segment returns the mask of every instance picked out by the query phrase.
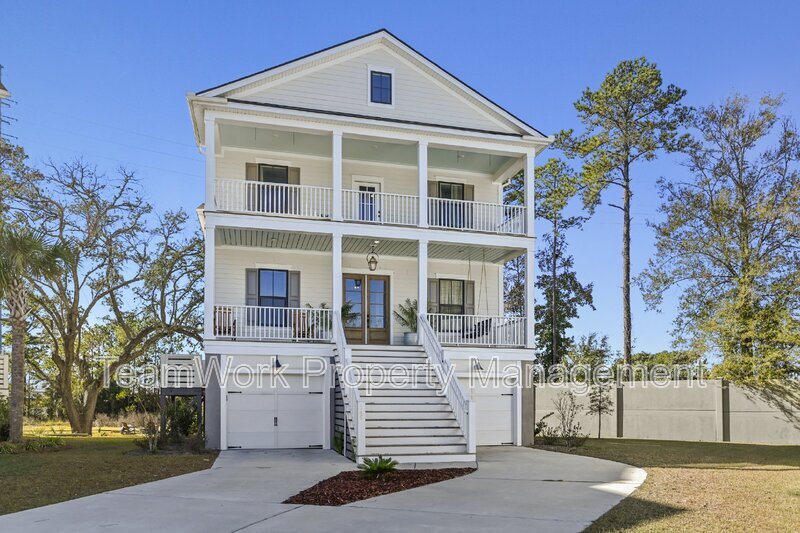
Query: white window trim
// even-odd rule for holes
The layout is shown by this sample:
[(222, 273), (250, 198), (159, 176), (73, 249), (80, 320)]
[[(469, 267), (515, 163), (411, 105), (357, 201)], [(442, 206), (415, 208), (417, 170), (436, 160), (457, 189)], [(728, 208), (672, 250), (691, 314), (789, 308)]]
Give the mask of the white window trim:
[(351, 178), (351, 190), (357, 190), (358, 185), (377, 185), (379, 190), (376, 192), (381, 193), (384, 191), (384, 178), (380, 177), (367, 176), (361, 175), (357, 175), (353, 174)]
[(470, 184), (474, 184), (473, 181), (466, 178), (460, 177), (451, 176), (443, 175), (435, 175), (432, 181), (450, 183)]
[(440, 280), (440, 279), (449, 280), (447, 279), (462, 281), (472, 281), (467, 275), (457, 274), (440, 274), (435, 274), (435, 279)]
[[(368, 72), (367, 75), (367, 90), (366, 97), (368, 106), (383, 108), (394, 109), (396, 100), (395, 98), (396, 90), (396, 78), (394, 68), (375, 65), (367, 65)], [(391, 104), (373, 102), (371, 99), (371, 76), (373, 71), (382, 73), (391, 74)]]
[(288, 160), (284, 160), (272, 159), (268, 158), (256, 157), (256, 164), (291, 167), (292, 166), (292, 162)]
[(260, 270), (276, 270), (295, 271), (300, 269), (295, 268), (291, 265), (268, 264), (266, 263), (255, 263), (254, 268)]

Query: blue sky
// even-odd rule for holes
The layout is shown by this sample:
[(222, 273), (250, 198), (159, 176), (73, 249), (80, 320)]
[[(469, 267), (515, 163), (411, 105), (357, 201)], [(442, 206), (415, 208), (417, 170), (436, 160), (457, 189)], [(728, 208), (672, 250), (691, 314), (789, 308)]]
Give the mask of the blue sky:
[[(737, 92), (756, 98), (768, 92), (786, 95), (786, 112), (800, 117), (800, 35), (796, 30), (800, 9), (795, 2), (772, 2), (755, 10), (753, 2), (644, 1), (572, 2), (431, 1), (421, 2), (185, 2), (12, 2), (1, 0), (0, 63), (5, 66), (3, 79), (18, 103), (10, 112), (19, 121), (9, 130), (37, 162), (83, 157), (109, 172), (121, 164), (137, 170), (157, 209), (194, 208), (203, 200), (203, 161), (194, 144), (185, 99), (186, 91), (198, 91), (384, 26), (445, 68), (547, 134), (578, 125), (572, 103), (586, 86), (597, 87), (604, 74), (622, 59), (645, 56), (660, 66), (666, 81), (686, 88), (689, 105), (705, 105)], [(597, 311), (584, 310), (573, 332), (579, 335), (594, 331), (608, 334), (614, 348), (621, 348), (620, 215), (614, 208), (600, 207), (583, 231), (572, 235), (571, 248), (581, 280), (594, 282)], [(636, 167), (633, 238), (633, 272), (640, 272), (653, 250), (652, 233), (644, 221), (656, 219), (655, 178), (685, 175), (674, 156)], [(652, 351), (669, 347), (675, 297), (667, 299), (663, 313), (645, 312), (638, 290), (633, 293), (635, 347)], [(614, 190), (607, 200), (619, 197)]]

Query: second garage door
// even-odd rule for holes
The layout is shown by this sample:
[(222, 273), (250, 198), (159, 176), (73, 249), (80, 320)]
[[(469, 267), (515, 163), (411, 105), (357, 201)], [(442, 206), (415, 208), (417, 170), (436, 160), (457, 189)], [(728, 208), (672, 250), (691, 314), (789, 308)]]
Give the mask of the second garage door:
[(476, 418), (477, 424), (477, 445), (481, 446), (488, 445), (510, 445), (514, 443), (514, 397), (512, 388), (504, 385), (498, 380), (490, 380), (485, 388), (477, 383), (470, 389), (468, 380), (462, 379), (461, 383), (465, 391), (469, 392), (471, 399), (475, 402), (477, 410)]
[(229, 448), (258, 449), (281, 448), (305, 448), (323, 446), (323, 416), (327, 411), (324, 405), (323, 378), (317, 377), (311, 378), (310, 387), (302, 388), (302, 376), (293, 376), (288, 379), (290, 388), (279, 387), (271, 388), (268, 381), (260, 388), (253, 386), (227, 392), (227, 444)]

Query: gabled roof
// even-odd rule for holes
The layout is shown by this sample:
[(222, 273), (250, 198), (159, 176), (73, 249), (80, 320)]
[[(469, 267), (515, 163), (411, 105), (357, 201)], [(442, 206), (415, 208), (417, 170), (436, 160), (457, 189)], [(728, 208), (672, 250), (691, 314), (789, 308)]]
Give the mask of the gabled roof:
[(245, 87), (249, 87), (278, 77), (284, 72), (300, 68), (304, 65), (314, 65), (324, 61), (328, 57), (341, 56), (351, 49), (360, 49), (365, 46), (383, 41), (393, 45), (414, 58), (427, 70), (430, 75), (448, 83), (464, 97), (515, 126), (525, 135), (541, 138), (547, 138), (544, 134), (511, 113), (443, 68), (385, 29), (375, 31), (257, 72), (217, 86), (200, 91), (196, 95), (202, 97), (232, 97), (230, 101), (235, 101), (236, 93)]

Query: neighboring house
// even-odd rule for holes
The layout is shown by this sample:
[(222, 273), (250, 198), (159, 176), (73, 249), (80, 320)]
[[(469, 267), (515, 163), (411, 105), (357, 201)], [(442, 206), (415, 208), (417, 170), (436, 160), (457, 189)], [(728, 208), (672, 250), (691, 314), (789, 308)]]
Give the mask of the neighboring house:
[[(211, 382), (206, 391), (207, 441), (213, 448), (343, 448), (348, 456), (390, 455), (401, 461), (474, 460), (475, 445), (520, 445), (522, 438), (521, 389), (501, 382), (533, 359), (533, 283), (527, 285), (525, 315), (511, 317), (503, 307), (503, 263), (523, 255), (529, 278), (533, 278), (534, 224), (532, 193), (522, 205), (503, 205), (503, 183), (524, 170), (526, 191), (532, 191), (534, 156), (552, 140), (465, 84), (384, 29), (210, 89), (187, 96), (196, 138), (206, 155), (206, 197), (200, 215), (206, 237), (205, 348), (207, 365), (220, 363), (224, 380)], [(421, 373), (412, 383), (384, 385), (370, 392), (353, 378), (364, 370), (419, 370), (424, 363), (433, 363), (432, 379)], [(392, 316), (405, 300), (419, 300), (419, 340), (405, 347), (406, 330)], [(256, 376), (266, 377), (278, 370), (290, 385), (240, 383)], [(469, 387), (469, 370), (482, 368), (488, 375), (486, 385)], [(460, 379), (446, 380), (453, 364)], [(491, 357), (499, 358), (499, 368), (492, 368)]]

